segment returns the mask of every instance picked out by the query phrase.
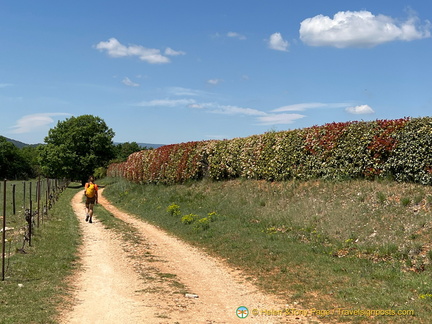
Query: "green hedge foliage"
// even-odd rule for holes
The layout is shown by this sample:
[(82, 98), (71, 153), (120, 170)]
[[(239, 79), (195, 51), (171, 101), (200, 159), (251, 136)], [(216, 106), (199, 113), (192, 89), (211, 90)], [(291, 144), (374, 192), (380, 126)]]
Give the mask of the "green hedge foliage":
[(123, 177), (135, 182), (172, 184), (201, 179), (205, 177), (215, 180), (223, 180), (236, 178), (261, 179), (272, 181), (319, 178), (334, 179), (391, 177), (398, 181), (406, 181), (432, 185), (432, 117), (408, 118), (392, 120), (360, 121), (340, 123), (333, 123), (302, 129), (268, 133), (242, 138), (182, 143), (164, 146), (154, 150), (149, 150), (133, 153), (126, 162), (109, 165), (108, 175)]

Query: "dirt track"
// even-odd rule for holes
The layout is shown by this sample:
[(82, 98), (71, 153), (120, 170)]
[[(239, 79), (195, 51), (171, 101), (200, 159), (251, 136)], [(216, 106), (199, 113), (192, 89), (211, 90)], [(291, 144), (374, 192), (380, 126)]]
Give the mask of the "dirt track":
[[(101, 189), (99, 203), (116, 217), (136, 227), (144, 244), (136, 244), (122, 240), (98, 222), (96, 212), (93, 224), (86, 223), (84, 219), (85, 214), (81, 191), (76, 195), (71, 202), (75, 212), (80, 221), (83, 234), (83, 245), (81, 259), (83, 265), (82, 270), (73, 280), (76, 289), (73, 309), (64, 313), (62, 323), (194, 323), (305, 323), (312, 319), (308, 317), (252, 315), (252, 310), (281, 310), (287, 308), (299, 309), (298, 305), (288, 305), (260, 292), (242, 276), (240, 272), (229, 268), (220, 261), (189, 245), (167, 234), (163, 231), (115, 208), (103, 197)], [(250, 313), (247, 318), (241, 319), (236, 316), (236, 309), (241, 306), (246, 306)], [(187, 298), (184, 293), (196, 294), (199, 298)]]

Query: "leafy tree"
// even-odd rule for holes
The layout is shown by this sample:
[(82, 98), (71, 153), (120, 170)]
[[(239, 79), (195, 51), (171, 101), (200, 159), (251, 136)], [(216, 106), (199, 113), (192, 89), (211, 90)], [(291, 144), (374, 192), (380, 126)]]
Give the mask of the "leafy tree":
[(28, 161), (24, 157), (21, 153), (19, 149), (11, 142), (7, 141), (5, 137), (0, 136), (0, 179), (25, 179), (33, 175), (32, 169)]
[(31, 169), (30, 172), (31, 172), (30, 177), (35, 177), (40, 174), (40, 168), (38, 159), (39, 153), (37, 147), (38, 146), (29, 145), (27, 146), (22, 147), (20, 151), (22, 156), (29, 165)]
[(115, 145), (115, 161), (111, 161), (114, 162), (121, 162), (126, 161), (130, 154), (143, 150), (136, 142), (124, 142), (126, 143), (122, 143)]
[(106, 124), (101, 118), (90, 115), (83, 115), (69, 118), (64, 121), (59, 121), (56, 127), (51, 129), (45, 139), (46, 144), (40, 146), (40, 162), (43, 174), (50, 177), (74, 179), (80, 179), (84, 184), (89, 175), (93, 174), (94, 170), (99, 167), (105, 167), (114, 156), (114, 146), (112, 140), (115, 134)]

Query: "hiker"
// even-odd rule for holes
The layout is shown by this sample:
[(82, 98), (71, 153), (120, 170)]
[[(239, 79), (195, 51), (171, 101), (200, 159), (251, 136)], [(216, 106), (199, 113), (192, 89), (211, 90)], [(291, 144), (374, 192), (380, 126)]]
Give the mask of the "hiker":
[(84, 194), (86, 196), (86, 200), (85, 204), (86, 208), (86, 222), (92, 223), (93, 210), (94, 204), (98, 204), (98, 188), (97, 184), (94, 183), (94, 177), (90, 176), (88, 181), (85, 185), (85, 189)]

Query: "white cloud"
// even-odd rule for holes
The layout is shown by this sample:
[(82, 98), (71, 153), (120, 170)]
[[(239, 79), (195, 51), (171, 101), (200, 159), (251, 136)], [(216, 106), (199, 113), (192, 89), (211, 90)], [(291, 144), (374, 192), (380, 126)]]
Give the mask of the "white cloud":
[(169, 87), (167, 90), (167, 91), (170, 95), (183, 96), (201, 96), (208, 95), (208, 93), (204, 91), (186, 88), (180, 87)]
[(189, 108), (197, 109), (201, 109), (205, 108), (205, 105), (200, 104), (196, 103), (191, 103), (193, 104), (189, 104), (188, 107)]
[(206, 109), (208, 112), (220, 114), (235, 115), (261, 116), (267, 115), (267, 113), (256, 109), (244, 107), (240, 107), (231, 105), (224, 105), (217, 103), (211, 102), (203, 103), (193, 102), (187, 107), (195, 109)]
[(234, 115), (241, 114), (239, 115), (259, 116), (263, 116), (268, 115), (264, 112), (256, 109), (239, 107), (235, 106), (227, 105), (217, 105), (211, 112), (225, 114)]
[(284, 51), (288, 51), (288, 47), (289, 45), (288, 41), (285, 41), (280, 33), (273, 33), (270, 37), (268, 44), (269, 48), (270, 48), (274, 50)]
[(28, 133), (44, 128), (49, 125), (56, 121), (51, 117), (60, 116), (72, 116), (68, 113), (39, 113), (37, 114), (27, 115), (18, 120), (15, 125), (11, 127), (12, 129), (11, 133), (15, 134), (19, 134)]
[(306, 117), (305, 115), (297, 114), (288, 114), (290, 113), (282, 114), (269, 114), (265, 112), (256, 109), (227, 105), (221, 105), (213, 103), (206, 104), (202, 104), (200, 108), (205, 108), (209, 109), (209, 112), (221, 114), (233, 115), (237, 115), (254, 116), (258, 120), (259, 124), (264, 125), (290, 124), (292, 124), (295, 120)]
[(243, 35), (236, 32), (229, 32), (228, 31), (227, 36), (231, 38), (236, 38), (240, 40), (245, 40), (246, 38), (247, 37)]
[(0, 83), (0, 88), (5, 88), (11, 86), (13, 86), (13, 84), (5, 83)]
[[(286, 113), (278, 114), (268, 113), (257, 109), (246, 107), (241, 107), (233, 105), (225, 105), (214, 102), (200, 102), (194, 99), (188, 98), (183, 98), (179, 99), (158, 99), (142, 102), (135, 105), (145, 107), (186, 107), (192, 109), (201, 110), (209, 113), (236, 116), (247, 116), (254, 117), (260, 125), (268, 125), (291, 124), (297, 120), (307, 116), (295, 113)], [(178, 92), (187, 92), (191, 89), (178, 88), (171, 88)]]
[(185, 55), (186, 53), (182, 51), (176, 51), (168, 47), (169, 48), (166, 48), (164, 53), (168, 56), (172, 56)]
[[(344, 108), (348, 113), (357, 114), (370, 114), (374, 113), (373, 109), (367, 105), (362, 105), (350, 107), (348, 103), (324, 103), (316, 102), (295, 104), (281, 107), (270, 111), (270, 113), (257, 109), (246, 107), (241, 107), (233, 105), (225, 105), (215, 102), (202, 102), (196, 99), (188, 98), (184, 98), (174, 99), (168, 98), (166, 99), (156, 99), (148, 101), (143, 101), (135, 105), (142, 107), (168, 107), (172, 108), (179, 107), (185, 107), (210, 113), (237, 116), (248, 116), (253, 117), (257, 120), (259, 125), (272, 125), (291, 124), (299, 119), (307, 117), (306, 115), (297, 113), (291, 113), (289, 112), (304, 111), (310, 109), (321, 109), (326, 108), (330, 109), (339, 108)], [(172, 95), (198, 96), (202, 95), (201, 91), (178, 87), (167, 88)]]
[(272, 110), (274, 112), (295, 111), (303, 111), (307, 109), (325, 107), (326, 105), (327, 104), (319, 103), (302, 103), (300, 104), (296, 104), (285, 106)]
[(125, 77), (122, 81), (122, 83), (128, 86), (133, 87), (138, 87), (141, 85), (132, 81), (127, 77)]
[(207, 83), (211, 85), (217, 85), (223, 81), (222, 79), (210, 79), (206, 81), (208, 82)]
[(383, 15), (374, 15), (368, 11), (342, 11), (337, 13), (331, 18), (327, 16), (321, 15), (306, 19), (301, 22), (300, 29), (300, 38), (305, 44), (313, 46), (331, 46), (339, 48), (352, 47), (371, 47), (388, 42), (398, 40), (410, 41), (430, 37), (431, 24), (427, 21), (423, 26), (418, 23), (418, 18), (414, 16), (410, 17), (404, 22), (398, 22), (394, 18)]
[(196, 103), (194, 99), (157, 99), (149, 101), (144, 101), (140, 103), (137, 104), (137, 106), (146, 107), (171, 107), (184, 106), (188, 106)]
[(304, 103), (296, 104), (285, 106), (272, 110), (272, 112), (276, 112), (295, 111), (304, 111), (308, 109), (323, 108), (340, 108), (348, 106), (350, 104), (344, 103), (325, 103), (314, 102), (310, 103)]
[(297, 120), (306, 117), (305, 115), (297, 114), (291, 114), (285, 113), (287, 114), (267, 114), (263, 116), (257, 118), (260, 122), (260, 124), (265, 125), (270, 125), (287, 124), (291, 124)]
[[(95, 46), (97, 50), (103, 51), (107, 51), (108, 55), (116, 58), (120, 57), (135, 56), (139, 57), (139, 59), (151, 64), (161, 64), (170, 62), (169, 58), (161, 54), (159, 49), (154, 49), (146, 48), (142, 46), (138, 45), (134, 45), (126, 46), (122, 44), (115, 38), (111, 38), (106, 42), (100, 42)], [(176, 51), (170, 50), (172, 51), (170, 55)], [(180, 53), (179, 51), (175, 53)]]
[(376, 112), (369, 106), (367, 105), (360, 105), (358, 106), (350, 107), (346, 108), (346, 110), (348, 113), (355, 114), (372, 114)]

